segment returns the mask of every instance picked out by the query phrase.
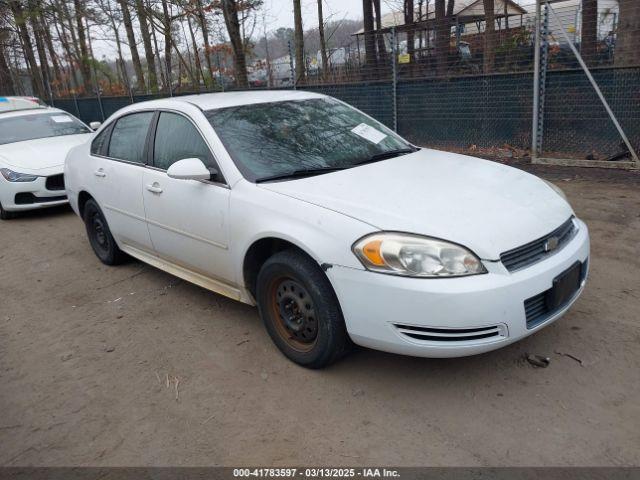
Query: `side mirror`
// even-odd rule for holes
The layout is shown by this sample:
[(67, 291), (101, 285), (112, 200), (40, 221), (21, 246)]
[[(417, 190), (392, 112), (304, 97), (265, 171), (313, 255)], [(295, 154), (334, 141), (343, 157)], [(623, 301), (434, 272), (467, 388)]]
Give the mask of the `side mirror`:
[(89, 127), (93, 130), (95, 131), (96, 130), (101, 126), (101, 122), (95, 121), (91, 122), (90, 121)]
[(167, 171), (167, 175), (171, 178), (186, 180), (210, 180), (213, 174), (204, 164), (199, 158), (188, 158), (186, 159), (180, 160), (172, 164)]

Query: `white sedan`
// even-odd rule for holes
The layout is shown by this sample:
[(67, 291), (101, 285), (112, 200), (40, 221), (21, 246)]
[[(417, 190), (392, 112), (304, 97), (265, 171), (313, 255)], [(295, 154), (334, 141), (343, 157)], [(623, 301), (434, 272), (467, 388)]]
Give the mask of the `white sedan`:
[(17, 212), (55, 206), (67, 203), (63, 174), (64, 162), (67, 154), (72, 147), (85, 143), (93, 131), (75, 117), (59, 109), (36, 106), (9, 111), (0, 112), (0, 218), (4, 220), (11, 218)]
[(304, 91), (214, 93), (145, 102), (123, 108), (107, 121), (93, 141), (70, 151), (64, 172), (71, 206), (84, 221), (90, 243), (102, 263), (119, 264), (127, 254), (203, 287), (249, 304), (256, 304), (270, 336), (281, 351), (294, 362), (313, 368), (325, 366), (348, 352), (353, 343), (390, 352), (427, 357), (456, 357), (490, 351), (528, 336), (562, 316), (583, 290), (588, 269), (589, 241), (587, 226), (577, 218), (559, 188), (523, 171), (476, 158), (416, 147), (368, 116), (331, 97)]

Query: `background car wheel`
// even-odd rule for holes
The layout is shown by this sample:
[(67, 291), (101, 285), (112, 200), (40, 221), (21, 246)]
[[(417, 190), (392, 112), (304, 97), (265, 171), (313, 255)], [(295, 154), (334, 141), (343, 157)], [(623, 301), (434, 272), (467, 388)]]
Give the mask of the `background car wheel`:
[(15, 218), (15, 214), (12, 212), (11, 212), (4, 210), (4, 209), (0, 203), (0, 219), (4, 220), (8, 220), (14, 218)]
[(111, 233), (105, 218), (100, 208), (94, 200), (91, 199), (86, 202), (84, 209), (84, 220), (89, 240), (92, 247), (96, 255), (104, 264), (111, 265), (116, 265), (124, 262), (127, 257), (125, 253), (120, 250)]
[(297, 363), (308, 368), (322, 368), (334, 362), (346, 354), (351, 348), (352, 344), (348, 336), (339, 303), (328, 279), (317, 263), (302, 253), (292, 250), (287, 250), (276, 254), (268, 259), (259, 272), (257, 282), (257, 300), (260, 313), (267, 330), (274, 342), (286, 357)]

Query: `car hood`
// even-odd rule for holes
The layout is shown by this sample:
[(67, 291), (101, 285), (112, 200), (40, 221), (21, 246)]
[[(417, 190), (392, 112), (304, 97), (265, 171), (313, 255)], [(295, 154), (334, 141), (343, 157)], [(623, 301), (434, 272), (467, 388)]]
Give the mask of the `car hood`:
[(7, 167), (19, 169), (20, 173), (30, 173), (64, 165), (66, 156), (70, 149), (87, 141), (92, 136), (91, 132), (86, 134), (68, 135), (38, 139), (0, 145), (0, 163), (6, 164)]
[(414, 153), (375, 163), (337, 172), (295, 180), (260, 184), (264, 188), (353, 217), (381, 230), (409, 232), (440, 238), (464, 245), (486, 260), (497, 260), (502, 252), (517, 247), (541, 237), (558, 227), (572, 215), (572, 208), (552, 188), (539, 178), (520, 170), (489, 161), (462, 155), (427, 149), (422, 149)]

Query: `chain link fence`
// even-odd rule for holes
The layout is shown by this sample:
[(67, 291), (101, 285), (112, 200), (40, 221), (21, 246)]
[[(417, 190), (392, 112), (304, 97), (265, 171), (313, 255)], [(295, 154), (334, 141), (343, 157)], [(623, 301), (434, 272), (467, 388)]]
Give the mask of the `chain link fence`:
[[(614, 124), (571, 48), (579, 51), (630, 142), (637, 149), (640, 145), (640, 2), (625, 0), (598, 0), (595, 11), (585, 11), (582, 0), (549, 0), (550, 7), (544, 3), (536, 23), (536, 4), (522, 5), (509, 1), (495, 0), (496, 9), (492, 19), (473, 6), (479, 2), (461, 2), (452, 16), (443, 19), (432, 10), (418, 11), (412, 25), (398, 25), (398, 14), (385, 19), (376, 31), (353, 33), (350, 43), (326, 50), (326, 66), (321, 53), (307, 54), (301, 71), (296, 67), (294, 45), (287, 56), (277, 59), (260, 59), (249, 70), (249, 89), (302, 89), (331, 95), (359, 108), (417, 144), (439, 148), (493, 154), (497, 149), (527, 155), (534, 142), (539, 156), (595, 160), (630, 160), (630, 154)], [(167, 96), (166, 94), (56, 99), (53, 104), (87, 121), (102, 120), (129, 103)], [(216, 91), (233, 89), (234, 75), (228, 68), (218, 85)], [(540, 28), (539, 46), (536, 42), (536, 28)], [(539, 52), (539, 63), (536, 69), (536, 48)], [(537, 76), (538, 90), (532, 87)]]

